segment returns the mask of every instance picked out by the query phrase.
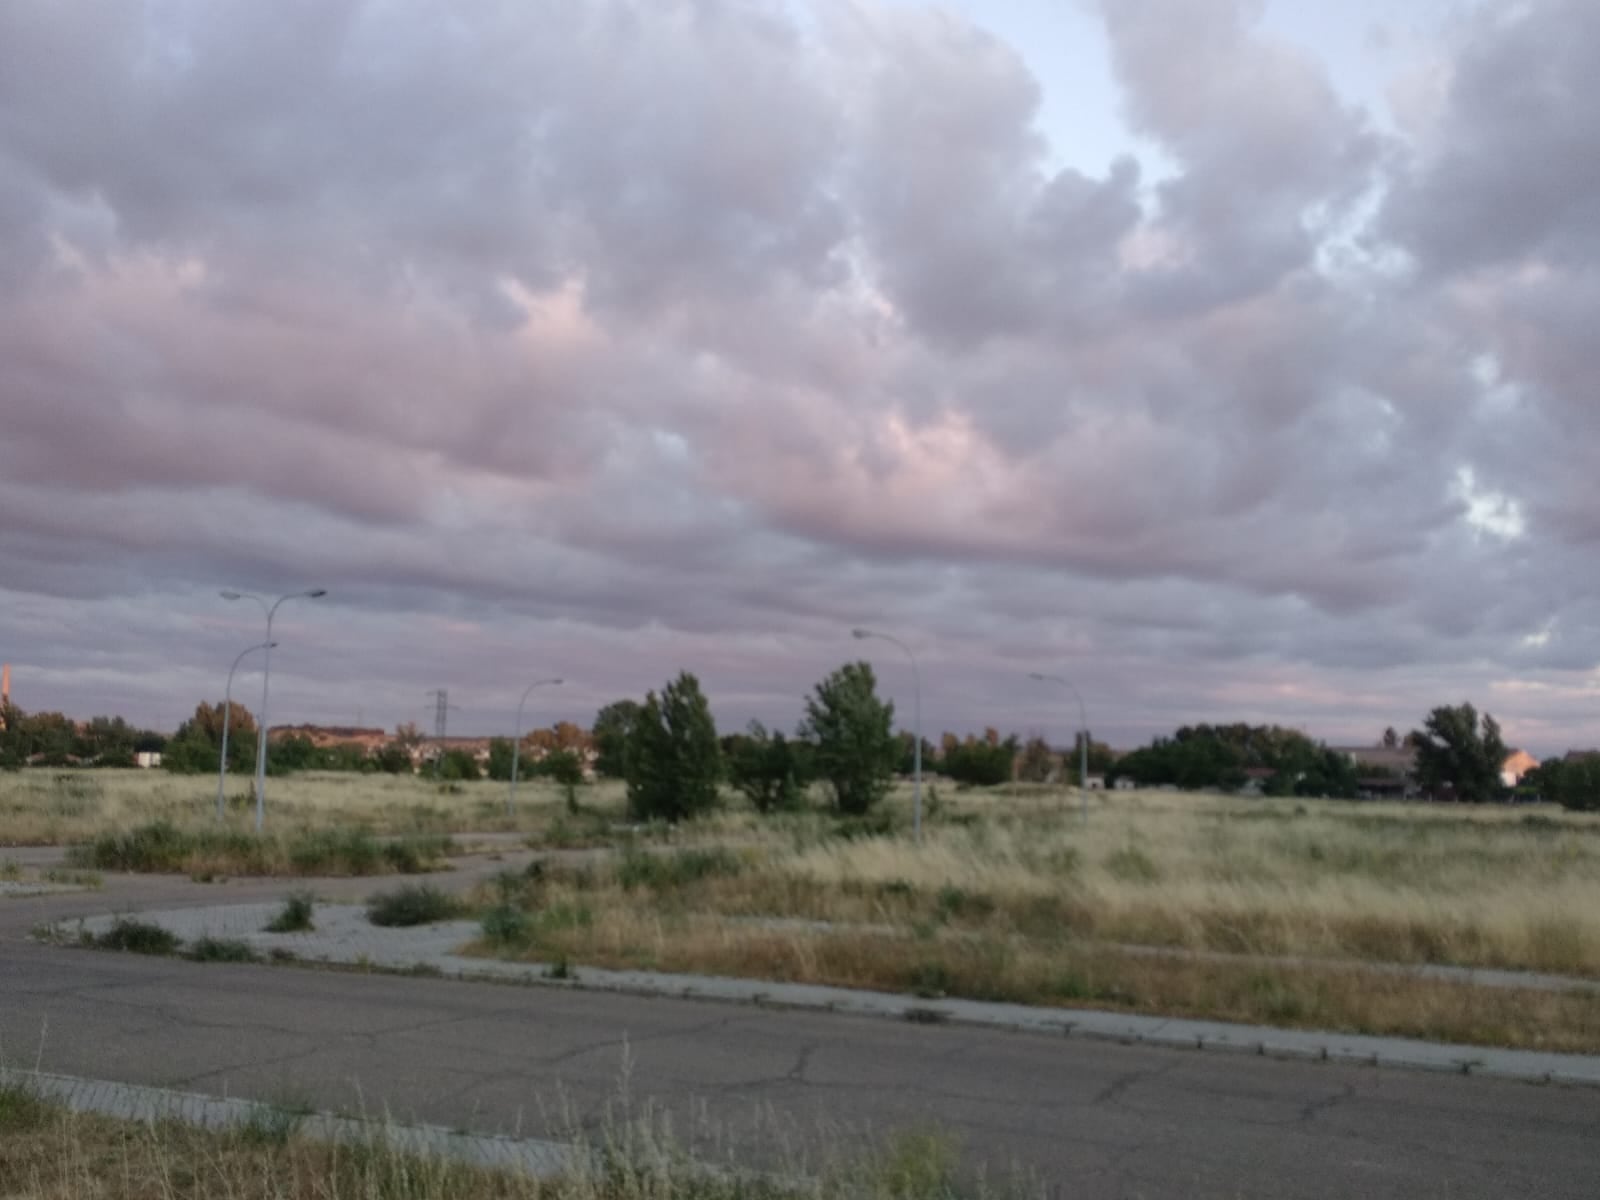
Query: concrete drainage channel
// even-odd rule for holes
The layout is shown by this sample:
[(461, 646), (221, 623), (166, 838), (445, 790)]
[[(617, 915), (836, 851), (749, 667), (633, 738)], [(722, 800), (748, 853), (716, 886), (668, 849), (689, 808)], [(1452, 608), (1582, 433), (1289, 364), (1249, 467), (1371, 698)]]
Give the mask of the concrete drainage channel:
[[(935, 1023), (951, 1023), (1164, 1047), (1474, 1075), (1539, 1083), (1600, 1087), (1600, 1056), (1549, 1053), (1106, 1012), (953, 999), (931, 999), (826, 986), (582, 967), (557, 973), (550, 965), (465, 957), (453, 951), (480, 933), (476, 921), (453, 921), (407, 929), (371, 926), (361, 906), (318, 905), (313, 932), (280, 934), (264, 933), (264, 927), (282, 908), (277, 904), (248, 904), (139, 913), (136, 919), (160, 926), (187, 944), (206, 937), (244, 942), (263, 957), (434, 974), (466, 980), (512, 982), (843, 1013)], [(107, 914), (54, 929), (55, 938), (71, 942), (80, 932), (98, 936), (120, 919)]]

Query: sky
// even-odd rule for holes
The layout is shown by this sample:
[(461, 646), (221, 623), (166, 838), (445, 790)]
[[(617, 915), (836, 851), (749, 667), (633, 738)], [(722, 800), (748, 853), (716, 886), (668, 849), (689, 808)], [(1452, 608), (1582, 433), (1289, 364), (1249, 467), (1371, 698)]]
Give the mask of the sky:
[[(856, 625), (893, 634), (917, 656), (925, 733), (995, 727), (1068, 740), (1077, 702), (1027, 672), (1055, 672), (1077, 685), (1097, 736), (1127, 747), (1191, 721), (1275, 721), (1340, 744), (1416, 727), (1434, 705), (1472, 701), (1536, 754), (1600, 743), (1600, 611), (1595, 598), (1600, 410), (1600, 112), (1585, 86), (1600, 51), (1600, 4), (1573, 0), (552, 0), (441, 6), (398, 0), (147, 0), (0, 3), (0, 651), (23, 709), (112, 714), (167, 730), (222, 691), (230, 662), (264, 635), (261, 609), (218, 593), (328, 591), (277, 610), (271, 721), (429, 725), (432, 688), (449, 689), (452, 732), (504, 732), (528, 682), (563, 677), (529, 699), (529, 722), (589, 721), (601, 705), (695, 671), (723, 727), (795, 724), (806, 692), (839, 663), (865, 655), (909, 722), (914, 676), (899, 647), (849, 638)], [(247, 657), (234, 692), (254, 709), (261, 678)]]

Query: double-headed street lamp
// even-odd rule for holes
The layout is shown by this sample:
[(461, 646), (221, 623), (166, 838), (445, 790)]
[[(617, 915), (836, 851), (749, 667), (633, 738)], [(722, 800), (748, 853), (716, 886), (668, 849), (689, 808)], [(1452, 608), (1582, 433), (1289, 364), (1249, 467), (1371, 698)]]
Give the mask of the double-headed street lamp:
[(1080, 692), (1069, 680), (1060, 676), (1030, 671), (1029, 677), (1034, 680), (1059, 684), (1069, 689), (1077, 700), (1080, 708), (1081, 729), (1079, 738), (1080, 744), (1080, 808), (1082, 822), (1087, 823), (1087, 753), (1089, 738), (1089, 731), (1085, 706)]
[(224, 720), (222, 732), (217, 801), (217, 816), (220, 821), (224, 816), (224, 802), (225, 782), (228, 760), (229, 729), (231, 713), (231, 685), (235, 672), (244, 657), (256, 651), (269, 649), (274, 643), (262, 643), (247, 648), (239, 653), (230, 668), (225, 689)]
[(513, 758), (507, 804), (507, 815), (512, 817), (514, 810), (514, 803), (518, 774), (518, 765), (520, 757), (520, 741), (523, 710), (526, 700), (534, 689), (544, 686), (560, 686), (564, 681), (558, 677), (534, 681), (526, 688), (522, 695), (518, 705), (512, 742)]
[(296, 598), (319, 599), (327, 594), (325, 589), (318, 588), (279, 596), (270, 606), (264, 598), (252, 593), (224, 590), (220, 594), (224, 599), (232, 601), (244, 598), (255, 600), (262, 608), (266, 617), (266, 635), (263, 645), (264, 655), (262, 697), (258, 719), (259, 731), (255, 789), (256, 801), (256, 832), (261, 832), (264, 822), (264, 797), (268, 722), (267, 717), (270, 650), (274, 644), (272, 640), (272, 623), (277, 608), (285, 601)]
[(920, 721), (920, 675), (916, 658), (907, 645), (891, 635), (862, 628), (852, 629), (852, 636), (857, 639), (869, 639), (874, 638), (886, 641), (900, 648), (906, 655), (912, 666), (914, 683), (914, 833), (916, 842), (920, 844), (922, 823), (921, 752), (922, 739)]

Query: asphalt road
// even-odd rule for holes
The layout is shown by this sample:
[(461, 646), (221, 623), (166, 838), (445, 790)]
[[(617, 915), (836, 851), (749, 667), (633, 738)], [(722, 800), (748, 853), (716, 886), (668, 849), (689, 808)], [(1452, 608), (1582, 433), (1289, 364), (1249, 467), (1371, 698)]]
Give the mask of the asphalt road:
[[(626, 1096), (635, 1108), (658, 1102), (685, 1136), (701, 1129), (738, 1144), (816, 1143), (843, 1136), (937, 1127), (956, 1136), (974, 1162), (1024, 1164), (1065, 1197), (1396, 1197), (1584, 1197), (1600, 1196), (1600, 1091), (1079, 1041), (1053, 1037), (578, 991), (260, 966), (225, 966), (42, 946), (24, 937), (35, 920), (99, 912), (258, 899), (283, 893), (281, 881), (215, 885), (124, 877), (108, 879), (105, 893), (0, 901), (0, 1056), (7, 1064), (87, 1077), (394, 1116), (473, 1130), (558, 1137), (574, 1123), (593, 1127)], [(344, 880), (323, 890), (361, 895), (375, 885)]]

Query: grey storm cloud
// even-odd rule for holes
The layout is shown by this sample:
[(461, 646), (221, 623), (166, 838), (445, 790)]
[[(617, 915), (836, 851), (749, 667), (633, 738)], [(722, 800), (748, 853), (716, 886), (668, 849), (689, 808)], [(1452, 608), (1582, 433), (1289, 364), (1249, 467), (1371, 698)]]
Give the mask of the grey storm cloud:
[(1160, 169), (1130, 154), (1095, 172), (1060, 166), (1040, 117), (1043, 84), (996, 34), (938, 7), (872, 0), (724, 3), (707, 0), (521, 0), (450, 9), (371, 2), (60, 4), (20, 0), (0, 13), (0, 653), (21, 666), (22, 703), (177, 719), (253, 628), (215, 589), (329, 587), (330, 601), (298, 611), (275, 690), (305, 719), (416, 717), (422, 689), (452, 680), (487, 719), (517, 688), (509, 663), (546, 663), (573, 680), (570, 717), (685, 666), (701, 670), (728, 720), (792, 721), (807, 685), (851, 651), (849, 625), (884, 621), (925, 649), (932, 720), (1047, 726), (1053, 710), (1015, 681), (1046, 654), (1091, 686), (1108, 732), (1132, 739), (1184, 719), (1278, 714), (1347, 737), (1470, 693), (1534, 741), (1583, 737), (1561, 706), (1585, 697), (1600, 650), (1588, 561), (1600, 534), (1595, 476), (1580, 449), (1596, 437), (1600, 123), (1581, 74), (1600, 49), (1600, 19), (1580, 0), (1477, 6), (1437, 33), (1438, 102), (1398, 132), (1340, 92), (1315, 54), (1270, 36), (1248, 0), (1107, 0), (1098, 7), (1127, 129), (1163, 157)]

